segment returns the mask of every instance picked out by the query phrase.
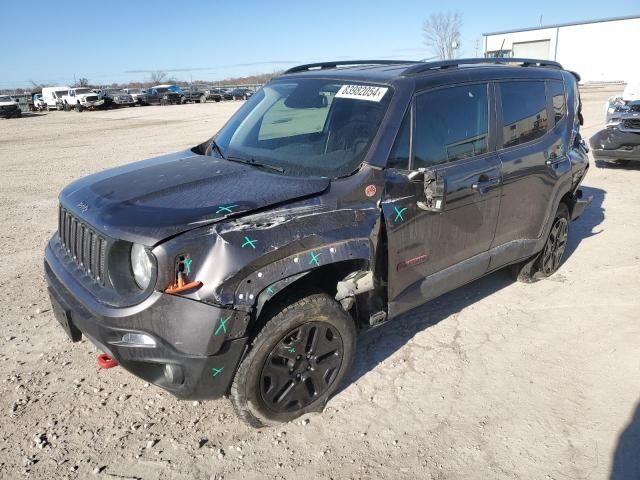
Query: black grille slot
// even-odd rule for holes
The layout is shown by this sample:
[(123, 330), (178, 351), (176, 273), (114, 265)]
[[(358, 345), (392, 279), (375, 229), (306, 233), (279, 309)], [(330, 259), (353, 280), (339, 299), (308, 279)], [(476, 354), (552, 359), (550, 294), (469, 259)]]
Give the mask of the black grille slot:
[(638, 119), (628, 119), (624, 120), (623, 125), (624, 128), (629, 129), (640, 130), (640, 118)]
[(79, 267), (100, 284), (104, 284), (106, 269), (105, 263), (107, 243), (105, 239), (89, 226), (69, 213), (64, 207), (60, 206), (59, 215), (59, 232), (60, 240), (67, 253)]

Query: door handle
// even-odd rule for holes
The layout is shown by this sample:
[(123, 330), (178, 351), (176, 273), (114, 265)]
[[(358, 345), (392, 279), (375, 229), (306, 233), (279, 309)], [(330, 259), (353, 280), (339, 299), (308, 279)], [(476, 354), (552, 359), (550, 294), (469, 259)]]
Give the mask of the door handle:
[(485, 174), (481, 174), (478, 178), (477, 182), (472, 184), (472, 189), (482, 194), (487, 192), (489, 187), (496, 186), (500, 184), (501, 180), (499, 176), (494, 177), (490, 177)]

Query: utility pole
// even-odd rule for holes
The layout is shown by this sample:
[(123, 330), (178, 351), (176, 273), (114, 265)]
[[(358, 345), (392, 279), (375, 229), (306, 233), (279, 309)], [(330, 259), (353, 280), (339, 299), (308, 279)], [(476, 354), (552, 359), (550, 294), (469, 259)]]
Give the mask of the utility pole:
[(475, 50), (475, 55), (476, 59), (478, 57), (479, 45), (479, 39), (476, 39)]

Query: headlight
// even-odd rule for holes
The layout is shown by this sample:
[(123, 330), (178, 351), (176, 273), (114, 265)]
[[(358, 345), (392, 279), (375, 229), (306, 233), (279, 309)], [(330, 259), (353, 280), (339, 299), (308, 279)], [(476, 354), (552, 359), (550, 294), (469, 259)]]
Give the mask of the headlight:
[(143, 245), (133, 244), (130, 256), (132, 272), (136, 283), (142, 290), (146, 290), (150, 283), (153, 264), (149, 254)]

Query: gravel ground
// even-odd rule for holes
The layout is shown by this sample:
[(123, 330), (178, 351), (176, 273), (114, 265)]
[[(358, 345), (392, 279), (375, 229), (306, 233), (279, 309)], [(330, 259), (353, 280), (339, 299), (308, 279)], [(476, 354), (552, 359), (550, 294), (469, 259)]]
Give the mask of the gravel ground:
[[(640, 167), (590, 169), (584, 192), (595, 197), (592, 205), (572, 227), (567, 261), (551, 279), (528, 285), (514, 283), (501, 271), (449, 294), (360, 338), (354, 372), (324, 413), (273, 429), (253, 430), (238, 422), (228, 400), (185, 403), (119, 369), (101, 370), (96, 367), (96, 349), (87, 341), (72, 346), (50, 311), (42, 269), (43, 248), (56, 227), (57, 193), (71, 180), (99, 170), (194, 145), (213, 134), (241, 102), (138, 108), (99, 112), (56, 112), (0, 122), (0, 259), (4, 268), (0, 277), (0, 409), (0, 478), (177, 478), (232, 479), (263, 478), (409, 478), (442, 479), (475, 478), (598, 479), (611, 477), (622, 479), (640, 478), (640, 354), (640, 302), (637, 291), (640, 281)], [(587, 138), (602, 124), (604, 100), (611, 92), (593, 88), (583, 93)]]

